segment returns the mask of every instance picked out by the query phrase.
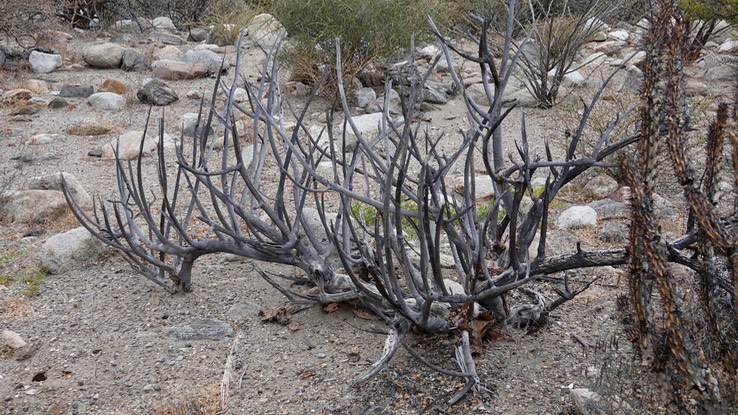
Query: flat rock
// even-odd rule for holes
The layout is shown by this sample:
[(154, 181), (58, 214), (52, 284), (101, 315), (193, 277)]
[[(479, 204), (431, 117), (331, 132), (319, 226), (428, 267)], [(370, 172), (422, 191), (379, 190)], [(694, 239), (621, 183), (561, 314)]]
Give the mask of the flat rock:
[(619, 186), (616, 180), (610, 176), (602, 174), (600, 174), (589, 180), (585, 185), (582, 190), (586, 197), (590, 197), (596, 199), (602, 199), (608, 197), (619, 188)]
[(167, 335), (179, 341), (208, 340), (220, 341), (233, 336), (233, 330), (229, 324), (223, 321), (196, 317), (197, 318), (191, 318), (184, 322), (166, 330)]
[(152, 67), (154, 71), (154, 76), (160, 79), (167, 80), (172, 80), (193, 79), (206, 77), (211, 74), (207, 66), (201, 63), (191, 63), (169, 60), (158, 60), (153, 63)]
[(93, 94), (94, 90), (93, 86), (89, 85), (78, 85), (63, 85), (60, 90), (59, 95), (60, 97), (73, 98), (86, 98)]
[(101, 69), (115, 69), (120, 67), (125, 49), (123, 46), (113, 43), (103, 43), (105, 44), (93, 45), (84, 50), (82, 54), (82, 58), (90, 67)]
[(58, 109), (63, 108), (68, 106), (68, 102), (63, 98), (59, 97), (54, 97), (48, 102), (48, 107), (52, 109)]
[(149, 35), (149, 40), (153, 42), (160, 42), (164, 44), (171, 45), (182, 45), (186, 43), (186, 40), (181, 37), (166, 31), (158, 30), (153, 30)]
[(627, 204), (620, 202), (608, 198), (606, 199), (598, 200), (590, 203), (587, 205), (595, 210), (599, 216), (626, 215), (630, 214), (630, 208)]
[(154, 79), (150, 81), (140, 89), (137, 92), (137, 97), (141, 103), (159, 106), (163, 106), (168, 105), (179, 99), (179, 98), (175, 91), (168, 85), (162, 81)]
[(126, 97), (110, 92), (98, 92), (88, 97), (87, 102), (90, 106), (100, 110), (115, 111), (122, 109), (126, 106)]
[(78, 269), (95, 260), (105, 251), (105, 244), (99, 239), (93, 236), (88, 230), (83, 227), (79, 227), (69, 231), (55, 235), (46, 240), (41, 248), (41, 265), (47, 269), (53, 274), (60, 274), (71, 270)]
[(49, 73), (60, 67), (62, 63), (62, 57), (57, 54), (51, 54), (33, 50), (29, 56), (29, 61), (31, 68), (34, 73)]

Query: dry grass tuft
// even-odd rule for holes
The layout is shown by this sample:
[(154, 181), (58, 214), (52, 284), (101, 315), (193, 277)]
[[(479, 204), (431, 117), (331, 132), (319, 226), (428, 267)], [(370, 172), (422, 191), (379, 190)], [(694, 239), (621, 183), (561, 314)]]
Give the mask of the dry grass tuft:
[(161, 406), (151, 413), (151, 415), (210, 415), (223, 413), (221, 410), (220, 385), (218, 384), (207, 388), (196, 395), (178, 403)]
[(27, 316), (31, 314), (33, 310), (27, 298), (21, 298), (5, 301), (0, 304), (0, 315), (7, 318), (16, 318), (23, 317)]

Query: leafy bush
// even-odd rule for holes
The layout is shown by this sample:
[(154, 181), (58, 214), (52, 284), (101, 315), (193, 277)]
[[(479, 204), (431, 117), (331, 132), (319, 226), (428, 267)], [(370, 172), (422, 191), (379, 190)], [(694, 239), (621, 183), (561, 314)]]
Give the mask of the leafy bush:
[[(431, 40), (431, 33), (427, 24), (427, 16), (441, 14), (451, 6), (439, 0), (428, 1), (414, 0), (378, 0), (369, 2), (362, 0), (274, 0), (250, 2), (254, 8), (262, 8), (276, 17), (286, 28), (292, 41), (285, 54), (285, 60), (294, 78), (311, 84), (319, 79), (323, 68), (327, 68), (329, 74), (334, 74), (336, 38), (340, 38), (343, 75), (347, 82), (373, 59), (386, 59), (399, 50), (409, 47), (414, 36), (416, 42)], [(327, 96), (335, 96), (335, 84), (330, 78), (324, 85), (333, 86), (332, 91), (325, 91)]]
[(738, 23), (738, 0), (680, 0), (679, 2), (689, 17), (699, 19), (707, 20), (724, 19), (733, 23)]

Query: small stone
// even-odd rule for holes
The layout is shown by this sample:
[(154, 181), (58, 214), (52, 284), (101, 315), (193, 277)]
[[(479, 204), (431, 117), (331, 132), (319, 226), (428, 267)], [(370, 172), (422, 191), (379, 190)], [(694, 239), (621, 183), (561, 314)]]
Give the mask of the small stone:
[(27, 343), (23, 340), (19, 334), (13, 331), (9, 330), (3, 330), (0, 336), (4, 344), (12, 349), (18, 349), (24, 347)]
[(68, 102), (64, 99), (60, 97), (54, 97), (49, 101), (48, 106), (49, 108), (54, 109), (58, 109), (63, 108), (68, 106)]
[(160, 386), (156, 384), (146, 384), (142, 389), (143, 392), (148, 392), (146, 393), (152, 392), (156, 392), (161, 390)]
[(210, 33), (206, 30), (201, 28), (192, 28), (194, 29), (190, 29), (187, 40), (193, 42), (200, 42), (204, 41), (208, 38), (209, 34)]
[(121, 69), (127, 72), (141, 72), (147, 69), (146, 61), (144, 55), (138, 51), (134, 49), (126, 49), (122, 56)]
[(323, 359), (327, 357), (328, 356), (324, 353), (320, 352), (321, 353), (317, 353), (317, 356), (319, 359)]
[(186, 43), (185, 39), (173, 34), (166, 31), (156, 30), (151, 32), (149, 36), (149, 40), (153, 42), (158, 42), (169, 45), (182, 45)]

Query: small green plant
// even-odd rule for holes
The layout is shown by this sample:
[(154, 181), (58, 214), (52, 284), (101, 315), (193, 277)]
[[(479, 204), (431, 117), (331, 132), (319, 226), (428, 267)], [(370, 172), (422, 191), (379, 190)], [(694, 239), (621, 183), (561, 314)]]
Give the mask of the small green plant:
[(27, 285), (23, 293), (27, 296), (34, 296), (37, 292), (44, 277), (50, 274), (49, 268), (44, 267), (40, 267), (30, 273), (24, 274), (21, 278), (21, 282)]
[(23, 294), (27, 296), (32, 296), (36, 294), (44, 277), (50, 273), (47, 267), (34, 266), (30, 268), (26, 267), (22, 262), (24, 256), (23, 252), (17, 251), (5, 255), (0, 257), (0, 285), (7, 286), (14, 282), (19, 282), (26, 285)]

